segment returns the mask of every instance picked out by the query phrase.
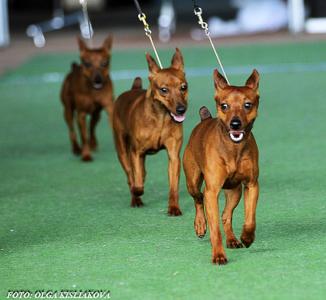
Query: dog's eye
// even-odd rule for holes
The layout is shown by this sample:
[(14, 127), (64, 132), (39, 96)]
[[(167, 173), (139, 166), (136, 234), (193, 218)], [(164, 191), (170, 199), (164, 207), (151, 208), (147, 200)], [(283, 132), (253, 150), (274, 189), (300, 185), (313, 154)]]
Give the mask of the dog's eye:
[(101, 67), (104, 68), (108, 67), (108, 61), (105, 61), (101, 62)]
[(248, 110), (252, 108), (253, 104), (249, 102), (247, 102), (244, 104), (244, 108)]
[(160, 88), (161, 95), (162, 94), (167, 94), (168, 93), (168, 89), (164, 87)]
[(188, 84), (184, 83), (182, 84), (180, 89), (182, 90), (180, 91), (186, 91), (187, 89), (187, 85)]
[(222, 103), (221, 106), (222, 111), (226, 111), (229, 107), (229, 105), (225, 103)]
[(87, 68), (89, 68), (93, 65), (91, 63), (87, 61), (83, 61), (83, 65)]

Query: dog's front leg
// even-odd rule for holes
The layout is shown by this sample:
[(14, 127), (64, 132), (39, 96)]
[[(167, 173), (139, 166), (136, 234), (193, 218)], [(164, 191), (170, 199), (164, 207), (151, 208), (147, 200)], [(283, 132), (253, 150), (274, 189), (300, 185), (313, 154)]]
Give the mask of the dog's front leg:
[(220, 228), (219, 213), (218, 196), (220, 191), (223, 184), (222, 176), (219, 176), (216, 170), (212, 170), (212, 172), (205, 173), (204, 204), (210, 232), (210, 237), (212, 248), (212, 262), (215, 264), (227, 264), (227, 259), (224, 248), (223, 249), (222, 237)]
[(94, 151), (97, 149), (97, 145), (98, 145), (95, 131), (97, 123), (99, 122), (100, 118), (100, 116), (101, 110), (97, 110), (95, 111), (94, 111), (91, 117), (90, 126), (90, 132), (89, 130), (90, 137), (89, 142), (91, 150)]
[(79, 110), (78, 115), (78, 123), (81, 137), (82, 145), (82, 160), (85, 161), (91, 161), (92, 159), (90, 152), (90, 148), (89, 143), (87, 137), (86, 115), (86, 113), (84, 112), (80, 112)]
[(114, 96), (112, 91), (107, 94), (102, 103), (102, 106), (106, 112), (108, 116), (109, 125), (110, 125), (112, 129), (113, 122), (113, 118), (114, 100)]
[(257, 180), (256, 182), (250, 183), (245, 186), (244, 191), (245, 216), (245, 222), (243, 226), (243, 228), (241, 236), (241, 240), (243, 244), (247, 247), (249, 247), (253, 242), (255, 238), (256, 220), (256, 209), (258, 200), (259, 190), (259, 186)]
[(226, 243), (228, 248), (242, 248), (243, 246), (241, 242), (237, 240), (237, 239), (234, 234), (232, 226), (232, 222), (233, 212), (234, 210), (237, 206), (241, 198), (242, 192), (242, 184), (239, 185), (239, 186), (233, 189), (224, 190), (225, 196), (225, 207), (222, 216), (222, 218), (224, 229), (226, 236)]
[(145, 159), (144, 154), (140, 153), (139, 152), (135, 150), (131, 150), (130, 155), (133, 177), (133, 186), (131, 186), (131, 190), (132, 196), (131, 206), (135, 207), (136, 206), (143, 206), (143, 203), (140, 197), (141, 196), (143, 195), (144, 191), (145, 168), (144, 163), (145, 163)]
[(81, 149), (78, 144), (74, 126), (74, 111), (69, 107), (70, 106), (65, 104), (64, 113), (64, 117), (68, 127), (69, 131), (69, 135), (71, 143), (72, 148), (72, 152), (76, 155), (80, 155), (81, 153)]
[(169, 163), (168, 170), (169, 184), (170, 188), (169, 193), (168, 214), (172, 216), (176, 216), (183, 215), (179, 207), (179, 197), (178, 190), (179, 186), (180, 170), (181, 165), (180, 156), (180, 152), (182, 141), (177, 141), (174, 139), (170, 139), (165, 145), (168, 153)]

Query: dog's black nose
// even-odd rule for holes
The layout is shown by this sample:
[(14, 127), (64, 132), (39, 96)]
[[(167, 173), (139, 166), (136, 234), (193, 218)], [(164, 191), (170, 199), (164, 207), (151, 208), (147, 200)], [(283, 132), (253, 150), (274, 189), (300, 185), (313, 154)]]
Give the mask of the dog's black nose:
[(183, 115), (186, 111), (186, 107), (182, 105), (178, 105), (176, 109), (176, 113), (179, 115)]
[(240, 129), (242, 124), (240, 119), (236, 117), (232, 119), (230, 125), (231, 129), (236, 130)]
[(102, 77), (98, 74), (97, 74), (94, 79), (94, 82), (97, 84), (101, 84), (102, 82)]

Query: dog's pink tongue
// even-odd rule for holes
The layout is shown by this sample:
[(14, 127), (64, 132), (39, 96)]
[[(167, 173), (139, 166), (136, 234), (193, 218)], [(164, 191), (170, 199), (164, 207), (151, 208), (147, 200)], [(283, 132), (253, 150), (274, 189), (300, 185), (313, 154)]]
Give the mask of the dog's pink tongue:
[(172, 113), (171, 114), (171, 115), (175, 121), (180, 123), (184, 121), (185, 119), (185, 114), (181, 115), (176, 115)]

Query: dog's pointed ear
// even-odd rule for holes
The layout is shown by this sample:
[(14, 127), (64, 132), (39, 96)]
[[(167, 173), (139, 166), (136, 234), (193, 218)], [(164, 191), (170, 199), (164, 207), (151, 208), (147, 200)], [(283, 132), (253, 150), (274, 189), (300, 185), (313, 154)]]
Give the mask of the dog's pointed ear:
[(260, 76), (257, 70), (255, 68), (252, 73), (249, 78), (248, 78), (246, 82), (246, 86), (254, 90), (258, 90), (259, 84), (259, 82)]
[(81, 53), (87, 50), (88, 49), (86, 44), (85, 42), (81, 37), (77, 36), (77, 39), (79, 47)]
[(214, 80), (214, 85), (217, 91), (220, 90), (222, 90), (228, 86), (228, 84), (225, 78), (219, 73), (217, 69), (215, 69), (214, 72), (213, 76)]
[(153, 74), (157, 73), (160, 68), (159, 67), (153, 57), (148, 53), (146, 53), (146, 58), (148, 65), (149, 70), (151, 74)]
[(175, 69), (183, 71), (184, 69), (184, 64), (183, 57), (180, 50), (177, 47), (176, 50), (171, 62), (171, 67)]
[(111, 35), (107, 37), (104, 41), (102, 47), (109, 53), (111, 52), (112, 46), (113, 37)]

